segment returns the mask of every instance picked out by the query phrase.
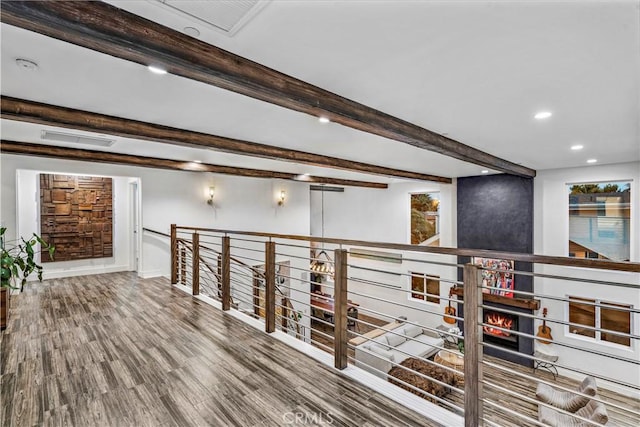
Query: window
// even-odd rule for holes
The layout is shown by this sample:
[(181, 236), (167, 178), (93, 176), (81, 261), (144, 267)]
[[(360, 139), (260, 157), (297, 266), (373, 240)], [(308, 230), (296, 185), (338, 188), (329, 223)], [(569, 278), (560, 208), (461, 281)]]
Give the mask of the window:
[(411, 244), (417, 245), (434, 246), (439, 246), (440, 239), (439, 238), (440, 225), (439, 220), (439, 193), (421, 193), (417, 194), (411, 194), (410, 240)]
[(429, 275), (419, 273), (411, 272), (411, 298), (414, 299), (425, 301), (436, 304), (440, 304), (440, 285), (439, 276)]
[(611, 332), (601, 331), (585, 328), (581, 328), (580, 325), (593, 328), (599, 328), (610, 331), (623, 333), (627, 334), (631, 334), (631, 314), (629, 311), (633, 306), (623, 304), (607, 302), (600, 300), (569, 296), (569, 322), (573, 324), (569, 326), (570, 333), (584, 336), (598, 340), (619, 344), (625, 346), (630, 346), (630, 338), (610, 333)]
[(630, 199), (630, 182), (606, 182), (604, 183), (580, 184), (568, 185), (569, 199), (569, 234), (568, 255), (572, 257), (629, 261), (630, 257), (630, 220), (631, 216)]

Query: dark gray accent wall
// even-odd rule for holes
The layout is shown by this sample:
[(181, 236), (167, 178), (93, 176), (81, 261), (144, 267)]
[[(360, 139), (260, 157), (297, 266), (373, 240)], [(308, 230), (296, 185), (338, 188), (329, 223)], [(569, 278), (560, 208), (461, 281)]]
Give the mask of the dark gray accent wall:
[(533, 179), (508, 175), (489, 175), (485, 176), (458, 178), (457, 183), (457, 248), (504, 250), (513, 252), (532, 253), (533, 249)]
[[(493, 175), (458, 178), (457, 183), (457, 248), (484, 249), (526, 253), (533, 253), (533, 179), (501, 174)], [(532, 362), (528, 359), (490, 348), (485, 348), (486, 354), (498, 356), (530, 367)], [(515, 290), (533, 292), (532, 276), (515, 275)], [(525, 317), (520, 317), (519, 332), (533, 334), (533, 320)], [(533, 354), (533, 340), (520, 337), (519, 353)], [(533, 271), (530, 263), (515, 262), (515, 271)], [(470, 261), (470, 257), (459, 257), (459, 263), (466, 263)], [(499, 305), (496, 308), (504, 308), (514, 311), (527, 311)], [(460, 271), (458, 279), (462, 279)]]

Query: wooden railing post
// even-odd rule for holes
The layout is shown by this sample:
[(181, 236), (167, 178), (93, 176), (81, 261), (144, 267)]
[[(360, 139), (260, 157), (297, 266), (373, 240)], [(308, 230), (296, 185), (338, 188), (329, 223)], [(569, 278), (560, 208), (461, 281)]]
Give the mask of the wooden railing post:
[(464, 269), (464, 346), (464, 403), (465, 427), (474, 427), (483, 425), (482, 418), (482, 412), (483, 406), (482, 397), (482, 333), (481, 329), (482, 319), (482, 312), (479, 306), (482, 304), (482, 293), (479, 288), (481, 281), (481, 270), (473, 264), (465, 264)]
[(348, 301), (347, 282), (347, 251), (343, 249), (338, 249), (334, 251), (335, 260), (334, 299), (334, 355), (335, 359), (334, 364), (337, 369), (345, 369), (348, 363), (347, 352), (348, 347), (347, 340), (347, 305)]
[(281, 299), (280, 297), (281, 303), (281, 313), (282, 311), (281, 320), (281, 326), (282, 330), (286, 333), (288, 332), (288, 323), (290, 315), (288, 307), (289, 302), (288, 298), (284, 297), (282, 297)]
[(192, 235), (192, 295), (199, 295), (200, 275), (200, 262), (199, 251), (200, 247), (199, 242), (199, 235), (196, 231)]
[(231, 297), (230, 280), (230, 237), (225, 235), (222, 239), (222, 258), (220, 259), (221, 275), (221, 284), (222, 288), (221, 292), (222, 304), (222, 309), (227, 312), (230, 308)]
[(265, 301), (265, 332), (270, 333), (275, 331), (275, 316), (276, 312), (275, 295), (275, 274), (276, 276), (275, 260), (276, 256), (275, 252), (275, 242), (269, 241), (265, 243), (265, 272), (266, 278)]
[(176, 224), (171, 224), (170, 239), (170, 253), (171, 267), (170, 278), (171, 284), (177, 284), (178, 266), (178, 259), (177, 261), (178, 253), (178, 246), (177, 235)]
[(187, 265), (187, 251), (185, 245), (180, 245), (179, 252), (179, 263), (180, 267), (179, 272), (179, 276), (178, 278), (181, 284), (186, 286), (187, 279), (186, 275)]

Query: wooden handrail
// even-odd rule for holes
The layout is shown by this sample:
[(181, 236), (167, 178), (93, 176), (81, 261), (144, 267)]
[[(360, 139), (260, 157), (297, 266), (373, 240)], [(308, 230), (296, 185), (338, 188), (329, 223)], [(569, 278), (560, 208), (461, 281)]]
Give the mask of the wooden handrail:
[(168, 234), (164, 233), (151, 229), (143, 227), (143, 231), (163, 236), (164, 237), (170, 238), (171, 236)]
[(182, 230), (196, 230), (200, 232), (205, 232), (227, 234), (233, 234), (249, 236), (334, 244), (352, 246), (361, 246), (435, 254), (469, 257), (480, 257), (500, 259), (508, 259), (516, 261), (534, 263), (619, 271), (640, 273), (640, 262), (614, 261), (553, 256), (519, 253), (480, 249), (433, 247), (403, 244), (348, 239), (326, 238), (311, 236), (256, 232), (232, 230), (203, 228), (184, 226), (177, 226)]

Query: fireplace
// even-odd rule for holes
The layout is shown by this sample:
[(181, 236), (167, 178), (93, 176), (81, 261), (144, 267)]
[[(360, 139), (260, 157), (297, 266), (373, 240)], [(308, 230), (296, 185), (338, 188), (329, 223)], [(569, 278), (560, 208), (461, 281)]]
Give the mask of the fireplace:
[(514, 349), (518, 349), (518, 335), (507, 331), (518, 331), (518, 323), (519, 317), (517, 316), (497, 311), (489, 310), (485, 309), (484, 314), (484, 321), (485, 325), (483, 326), (484, 340), (498, 345)]

